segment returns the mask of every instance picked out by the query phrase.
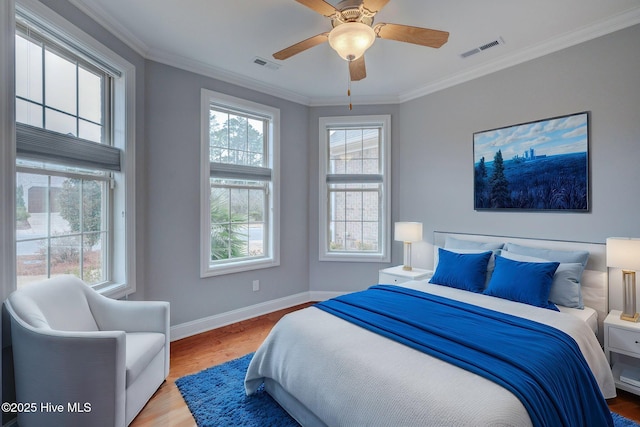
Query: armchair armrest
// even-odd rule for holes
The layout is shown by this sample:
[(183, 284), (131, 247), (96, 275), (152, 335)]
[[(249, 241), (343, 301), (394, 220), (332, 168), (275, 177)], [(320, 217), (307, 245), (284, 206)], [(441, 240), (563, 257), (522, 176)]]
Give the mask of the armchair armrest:
[(165, 335), (165, 343), (164, 350), (165, 354), (164, 371), (165, 378), (169, 375), (170, 363), (170, 306), (168, 302), (156, 301), (126, 301), (114, 300), (103, 296), (92, 290), (88, 298), (89, 304), (98, 327), (102, 330), (117, 330), (127, 332), (157, 332)]
[[(8, 309), (12, 317), (11, 324), (15, 371), (22, 372), (21, 376), (16, 376), (16, 394), (18, 401), (23, 396), (28, 396), (29, 401), (38, 405), (38, 412), (20, 415), (34, 425), (67, 424), (67, 417), (79, 415), (70, 413), (68, 405), (79, 405), (84, 408), (86, 403), (91, 406), (91, 417), (114, 421), (112, 425), (125, 425), (125, 420), (126, 344), (124, 331), (109, 331), (73, 332), (31, 327), (16, 316), (8, 305)], [(40, 405), (49, 403), (56, 405), (63, 405), (65, 411), (53, 415), (40, 409)], [(51, 396), (56, 396), (54, 403)]]
[(158, 301), (125, 301), (115, 300), (96, 294), (93, 298), (89, 298), (90, 309), (100, 330), (118, 330), (128, 332), (155, 332), (168, 334), (169, 330), (169, 303)]

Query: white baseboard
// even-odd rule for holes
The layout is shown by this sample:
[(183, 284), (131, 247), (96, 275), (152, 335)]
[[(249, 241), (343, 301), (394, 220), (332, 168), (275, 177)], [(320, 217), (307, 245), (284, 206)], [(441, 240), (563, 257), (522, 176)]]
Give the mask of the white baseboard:
[(338, 296), (343, 295), (350, 292), (327, 291), (310, 291), (309, 293), (310, 297), (310, 301), (322, 301), (330, 299)]
[(317, 301), (321, 301), (335, 297), (347, 293), (345, 292), (311, 291), (297, 294), (261, 303), (212, 316), (172, 326), (170, 330), (170, 340), (174, 341), (245, 320), (304, 303)]

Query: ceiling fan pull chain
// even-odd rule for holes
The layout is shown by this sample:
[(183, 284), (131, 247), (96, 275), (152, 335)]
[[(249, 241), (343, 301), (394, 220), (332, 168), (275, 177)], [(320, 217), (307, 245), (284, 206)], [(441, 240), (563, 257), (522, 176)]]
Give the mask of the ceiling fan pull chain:
[[(351, 93), (351, 76), (349, 67), (347, 67), (348, 75), (348, 89), (347, 93), (349, 100), (349, 110), (352, 110)], [(350, 60), (349, 63), (351, 62)]]

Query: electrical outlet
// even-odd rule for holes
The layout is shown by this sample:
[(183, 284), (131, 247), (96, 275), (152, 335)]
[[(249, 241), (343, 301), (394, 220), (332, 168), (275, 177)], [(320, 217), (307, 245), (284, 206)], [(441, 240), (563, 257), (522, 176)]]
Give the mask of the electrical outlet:
[(253, 280), (253, 289), (254, 293), (255, 291), (259, 291), (259, 280)]

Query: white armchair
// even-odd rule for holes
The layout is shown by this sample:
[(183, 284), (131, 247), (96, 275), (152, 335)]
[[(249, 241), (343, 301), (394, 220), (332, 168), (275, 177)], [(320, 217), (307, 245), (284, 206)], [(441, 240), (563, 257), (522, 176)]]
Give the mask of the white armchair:
[(62, 276), (29, 285), (12, 293), (4, 304), (11, 317), (11, 329), (17, 402), (34, 404), (35, 411), (18, 413), (18, 423), (22, 427), (53, 425), (76, 426), (128, 426), (169, 374), (169, 302), (119, 301), (102, 296), (75, 276)]

